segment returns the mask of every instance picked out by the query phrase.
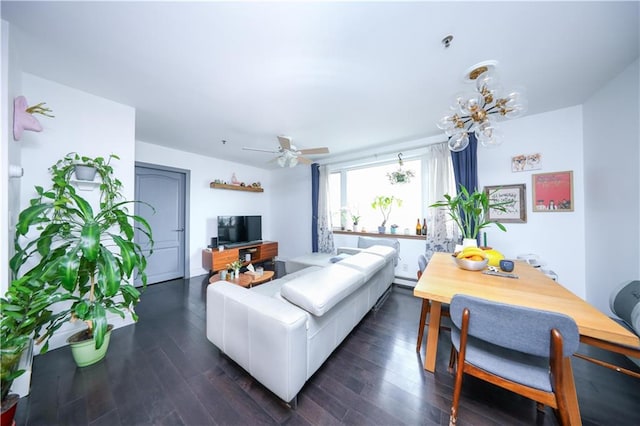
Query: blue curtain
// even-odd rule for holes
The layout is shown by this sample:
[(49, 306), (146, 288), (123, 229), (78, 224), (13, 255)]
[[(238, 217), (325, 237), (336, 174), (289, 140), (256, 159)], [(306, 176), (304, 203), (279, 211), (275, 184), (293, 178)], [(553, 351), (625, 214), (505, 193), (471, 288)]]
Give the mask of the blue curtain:
[(312, 189), (312, 234), (312, 252), (318, 252), (318, 206), (320, 174), (319, 167), (320, 167), (318, 163), (314, 163), (311, 165)]
[[(460, 185), (464, 185), (470, 193), (477, 190), (478, 181), (477, 162), (477, 140), (474, 133), (470, 133), (469, 136), (469, 143), (468, 147), (461, 151), (457, 152), (451, 152), (456, 185), (456, 189), (459, 190)], [(480, 235), (478, 235), (478, 240), (479, 242)]]
[(477, 169), (477, 140), (474, 133), (470, 133), (469, 136), (469, 143), (468, 147), (461, 151), (451, 153), (455, 178), (456, 184), (456, 188), (459, 189), (460, 184), (464, 185), (471, 193), (477, 189), (478, 176)]

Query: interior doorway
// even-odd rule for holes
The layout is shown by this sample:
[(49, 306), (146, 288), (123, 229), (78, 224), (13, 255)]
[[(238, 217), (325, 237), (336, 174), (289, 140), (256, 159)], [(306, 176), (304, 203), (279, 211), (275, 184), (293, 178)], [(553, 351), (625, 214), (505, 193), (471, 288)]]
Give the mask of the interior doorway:
[[(190, 176), (189, 171), (167, 167), (141, 163), (136, 163), (135, 172), (135, 199), (143, 203), (136, 203), (135, 214), (145, 218), (152, 229), (154, 242), (153, 253), (147, 260), (147, 283), (151, 284), (178, 278), (188, 277), (189, 266), (186, 251), (188, 244), (188, 189)], [(149, 243), (147, 238), (143, 233), (136, 230), (135, 240), (148, 255)], [(136, 278), (136, 286), (142, 285), (141, 279)]]

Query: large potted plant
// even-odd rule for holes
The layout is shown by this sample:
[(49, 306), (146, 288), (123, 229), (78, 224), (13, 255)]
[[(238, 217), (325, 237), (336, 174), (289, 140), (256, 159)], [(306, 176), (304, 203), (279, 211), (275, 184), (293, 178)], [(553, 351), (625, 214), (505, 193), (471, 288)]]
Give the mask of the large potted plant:
[(438, 201), (430, 206), (437, 208), (446, 207), (449, 215), (459, 228), (464, 241), (462, 245), (477, 244), (477, 240), (480, 230), (494, 223), (502, 232), (507, 230), (501, 223), (494, 221), (488, 220), (488, 213), (490, 209), (502, 211), (506, 211), (506, 206), (513, 202), (496, 202), (491, 200), (491, 194), (487, 195), (484, 191), (479, 191), (469, 192), (467, 188), (461, 184), (459, 190), (455, 196), (447, 194), (444, 195), (445, 200)]
[[(39, 257), (38, 264), (26, 274), (61, 293), (65, 299), (71, 301), (70, 306), (53, 315), (42, 337), (46, 344), (55, 331), (68, 321), (82, 320), (87, 324), (87, 329), (75, 334), (68, 339), (77, 364), (81, 366), (93, 364), (104, 357), (109, 341), (111, 326), (107, 324), (107, 311), (124, 317), (128, 312), (136, 322), (138, 318), (133, 308), (139, 301), (140, 292), (133, 284), (134, 273), (138, 274), (143, 285), (146, 285), (146, 258), (141, 246), (134, 241), (134, 234), (136, 229), (148, 237), (151, 255), (153, 242), (151, 228), (145, 219), (129, 212), (127, 208), (135, 202), (122, 200), (121, 190), (122, 184), (114, 175), (110, 161), (119, 158), (113, 154), (106, 160), (101, 157), (89, 159), (95, 165), (100, 179), (98, 207), (95, 211), (91, 204), (77, 192), (71, 180), (76, 164), (76, 154), (69, 154), (50, 168), (52, 184), (50, 188), (36, 187), (37, 196), (31, 200), (30, 206), (20, 213), (16, 229), (16, 253), (11, 262), (12, 272), (18, 277), (20, 266), (31, 258)], [(36, 230), (39, 234), (32, 237), (31, 230)]]
[(375, 197), (371, 205), (372, 209), (379, 209), (383, 216), (383, 220), (381, 224), (378, 228), (378, 232), (384, 234), (386, 231), (386, 224), (393, 206), (394, 200), (399, 208), (402, 204), (402, 200), (394, 197), (395, 196), (387, 196), (381, 195)]

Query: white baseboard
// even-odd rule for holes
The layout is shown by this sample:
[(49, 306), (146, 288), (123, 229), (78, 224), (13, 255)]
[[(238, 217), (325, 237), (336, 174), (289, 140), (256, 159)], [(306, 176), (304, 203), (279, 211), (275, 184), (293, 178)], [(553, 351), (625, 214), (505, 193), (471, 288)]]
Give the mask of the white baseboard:
[(32, 369), (34, 345), (32, 339), (30, 343), (26, 348), (21, 357), (18, 368), (20, 370), (25, 370), (25, 372), (13, 381), (10, 392), (18, 394), (20, 398), (24, 397), (29, 395)]
[(396, 284), (403, 286), (410, 287), (415, 287), (417, 283), (416, 279), (405, 278), (396, 276), (397, 277), (394, 277), (393, 283)]

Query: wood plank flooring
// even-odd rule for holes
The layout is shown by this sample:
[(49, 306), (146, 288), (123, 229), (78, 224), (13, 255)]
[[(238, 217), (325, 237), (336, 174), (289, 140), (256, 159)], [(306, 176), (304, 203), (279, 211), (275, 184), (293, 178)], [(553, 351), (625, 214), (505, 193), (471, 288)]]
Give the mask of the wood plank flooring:
[[(421, 301), (412, 296), (411, 290), (395, 287), (391, 296), (378, 312), (370, 312), (301, 390), (297, 410), (292, 410), (216, 349), (205, 337), (205, 300), (206, 280), (205, 276), (187, 280), (176, 280), (148, 286), (137, 309), (141, 319), (137, 324), (114, 330), (106, 359), (93, 366), (82, 368), (75, 367), (68, 346), (34, 358), (31, 394), (20, 400), (16, 417), (17, 426), (64, 425), (241, 425), (264, 424), (309, 425), (447, 425), (454, 379), (447, 371), (449, 333), (443, 331), (435, 375), (422, 369), (424, 352), (416, 354), (415, 344)], [(573, 362), (582, 420), (584, 425), (640, 425), (640, 381), (575, 358)], [(465, 378), (458, 421), (460, 425), (558, 425), (551, 409), (539, 415), (533, 402), (470, 377)], [(638, 372), (638, 367), (625, 358), (614, 354), (603, 354), (607, 358)], [(582, 348), (584, 352), (595, 353), (596, 349)]]

